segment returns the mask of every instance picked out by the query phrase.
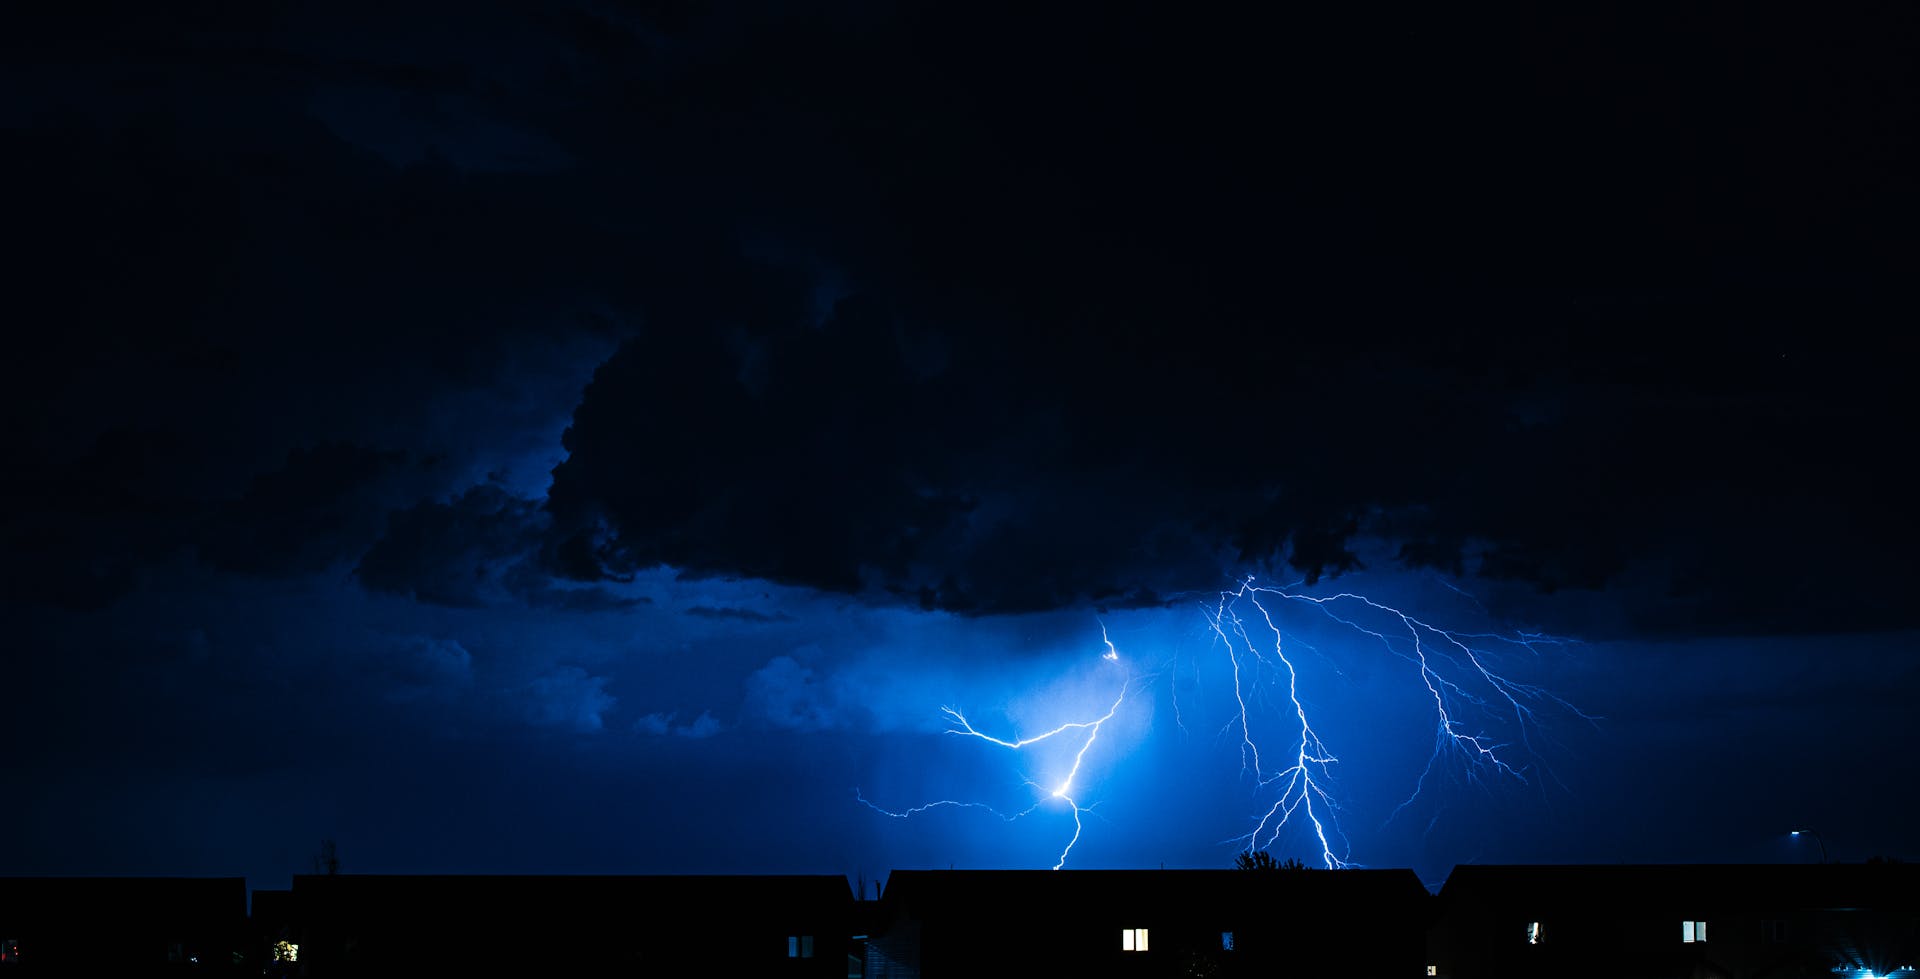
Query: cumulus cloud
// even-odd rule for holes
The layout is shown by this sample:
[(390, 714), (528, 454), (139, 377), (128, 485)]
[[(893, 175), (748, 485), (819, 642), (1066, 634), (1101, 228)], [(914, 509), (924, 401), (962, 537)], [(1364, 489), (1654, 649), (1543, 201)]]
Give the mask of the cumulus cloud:
[(676, 723), (677, 712), (658, 712), (645, 715), (634, 722), (633, 729), (640, 733), (657, 736), (669, 736), (696, 739), (708, 738), (723, 731), (722, 723), (708, 711), (704, 710), (696, 717), (687, 723)]
[(775, 656), (747, 678), (745, 704), (749, 716), (778, 728), (802, 731), (824, 730), (841, 725), (842, 719), (835, 691), (818, 677), (814, 669), (801, 663), (792, 656)]
[(398, 704), (430, 699), (448, 699), (473, 686), (472, 654), (458, 640), (438, 638), (413, 638), (400, 646), (387, 663), (386, 672), (392, 683), (387, 692), (388, 699)]
[(583, 732), (596, 732), (603, 729), (603, 715), (615, 705), (616, 699), (604, 690), (609, 678), (589, 674), (585, 669), (575, 666), (561, 666), (536, 678), (515, 692), (524, 716), (534, 724)]

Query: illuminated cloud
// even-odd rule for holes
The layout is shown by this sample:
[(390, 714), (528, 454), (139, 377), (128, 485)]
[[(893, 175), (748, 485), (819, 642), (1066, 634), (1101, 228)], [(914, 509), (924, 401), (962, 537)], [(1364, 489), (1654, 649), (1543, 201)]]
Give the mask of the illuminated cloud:
[(397, 703), (406, 703), (424, 699), (445, 699), (473, 687), (472, 656), (456, 639), (418, 638), (406, 642), (396, 651), (387, 671), (392, 682), (386, 697)]
[(773, 727), (801, 731), (819, 731), (839, 726), (844, 723), (835, 692), (816, 673), (813, 668), (802, 664), (792, 656), (782, 655), (773, 658), (747, 678), (745, 706), (749, 715)]
[(608, 677), (591, 675), (582, 667), (562, 666), (542, 675), (520, 689), (517, 696), (529, 721), (539, 725), (566, 728), (581, 732), (597, 732), (603, 729), (603, 714), (615, 706), (616, 699), (605, 692)]
[(645, 715), (634, 722), (633, 729), (638, 732), (656, 736), (670, 736), (694, 739), (706, 738), (720, 733), (723, 729), (722, 723), (709, 712), (704, 710), (692, 720), (683, 724), (674, 722), (678, 714), (670, 713), (653, 713)]

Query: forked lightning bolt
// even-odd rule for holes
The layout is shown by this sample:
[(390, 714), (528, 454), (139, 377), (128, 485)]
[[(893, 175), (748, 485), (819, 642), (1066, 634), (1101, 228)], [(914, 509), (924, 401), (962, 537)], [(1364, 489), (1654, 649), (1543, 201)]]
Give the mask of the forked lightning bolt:
[[(1292, 657), (1276, 609), (1295, 602), (1377, 642), (1389, 653), (1407, 661), (1432, 701), (1436, 729), (1435, 747), (1417, 783), (1394, 815), (1418, 798), (1435, 766), (1450, 755), (1458, 755), (1471, 779), (1483, 771), (1527, 782), (1527, 767), (1509, 759), (1509, 747), (1472, 724), (1492, 712), (1510, 718), (1524, 743), (1537, 706), (1549, 703), (1590, 721), (1587, 715), (1540, 687), (1508, 679), (1489, 666), (1495, 650), (1506, 646), (1536, 652), (1541, 645), (1564, 645), (1568, 640), (1537, 634), (1462, 633), (1439, 628), (1395, 608), (1351, 592), (1317, 596), (1260, 584), (1251, 576), (1219, 595), (1204, 614), (1213, 636), (1224, 647), (1232, 679), (1234, 714), (1225, 727), (1237, 737), (1243, 772), (1251, 778), (1265, 807), (1249, 832), (1232, 840), (1250, 852), (1273, 847), (1286, 825), (1300, 820), (1317, 845), (1319, 859), (1328, 869), (1351, 865), (1336, 817), (1339, 808), (1332, 790), (1332, 772), (1339, 759), (1315, 730), (1301, 690), (1303, 678)], [(900, 811), (881, 808), (856, 792), (857, 801), (883, 814), (904, 819), (939, 807), (980, 808), (1011, 821), (1028, 815), (1054, 798), (1070, 806), (1075, 826), (1053, 869), (1063, 867), (1083, 831), (1082, 815), (1089, 812), (1075, 797), (1084, 762), (1103, 728), (1125, 705), (1130, 691), (1156, 674), (1127, 676), (1104, 715), (1062, 723), (1042, 733), (1009, 739), (978, 730), (958, 708), (943, 707), (948, 734), (978, 739), (1012, 752), (1061, 738), (1080, 738), (1071, 766), (1048, 787), (1028, 782), (1049, 795), (1022, 811), (1006, 815), (979, 803), (943, 800)], [(1267, 687), (1284, 687), (1279, 726), (1287, 733), (1277, 742), (1265, 737)], [(1106, 661), (1119, 662), (1120, 654), (1101, 624)]]
[[(1319, 847), (1319, 858), (1329, 869), (1348, 865), (1344, 845), (1337, 853), (1334, 841), (1339, 835), (1330, 775), (1337, 758), (1314, 731), (1299, 693), (1299, 673), (1286, 651), (1285, 639), (1272, 607), (1280, 602), (1304, 603), (1338, 623), (1378, 641), (1387, 651), (1412, 663), (1432, 701), (1436, 723), (1436, 745), (1418, 784), (1394, 814), (1417, 798), (1435, 764), (1451, 751), (1463, 757), (1469, 777), (1486, 770), (1526, 782), (1525, 770), (1506, 760), (1505, 745), (1466, 725), (1464, 710), (1486, 710), (1490, 696), (1504, 703), (1523, 739), (1534, 720), (1534, 706), (1545, 700), (1589, 720), (1593, 719), (1538, 686), (1515, 682), (1488, 667), (1488, 644), (1509, 645), (1535, 651), (1538, 646), (1563, 644), (1566, 640), (1535, 634), (1461, 633), (1442, 629), (1362, 595), (1346, 592), (1317, 597), (1259, 584), (1250, 576), (1234, 590), (1222, 592), (1208, 619), (1231, 661), (1238, 715), (1231, 723), (1240, 734), (1243, 767), (1262, 788), (1272, 787), (1275, 797), (1252, 831), (1239, 839), (1249, 851), (1272, 847), (1282, 828), (1297, 817), (1305, 821)], [(1247, 704), (1267, 670), (1285, 671), (1287, 704), (1297, 723), (1297, 736), (1289, 735), (1285, 766), (1270, 768), (1263, 762)], [(1258, 619), (1250, 632), (1249, 619)]]
[[(1115, 700), (1102, 716), (1090, 720), (1066, 722), (1037, 735), (1009, 740), (993, 736), (976, 729), (961, 711), (952, 707), (942, 707), (941, 711), (954, 724), (947, 729), (948, 734), (976, 738), (1007, 749), (1016, 751), (1079, 731), (1083, 737), (1070, 767), (1051, 788), (1031, 782), (1027, 783), (1050, 793), (1050, 797), (1065, 802), (1071, 809), (1074, 829), (1052, 869), (1062, 868), (1084, 829), (1081, 815), (1091, 811), (1091, 807), (1083, 807), (1071, 794), (1088, 752), (1097, 740), (1101, 729), (1120, 710), (1134, 681), (1130, 676), (1122, 682)], [(892, 817), (905, 818), (934, 808), (949, 807), (982, 808), (1010, 821), (1028, 815), (1045, 803), (1045, 799), (1022, 811), (1007, 816), (981, 804), (944, 800), (901, 811), (885, 809), (867, 800), (856, 791), (856, 799), (870, 808)], [(1119, 654), (1113, 643), (1106, 636), (1103, 624), (1102, 631), (1107, 651), (1101, 658), (1110, 662), (1118, 662)]]

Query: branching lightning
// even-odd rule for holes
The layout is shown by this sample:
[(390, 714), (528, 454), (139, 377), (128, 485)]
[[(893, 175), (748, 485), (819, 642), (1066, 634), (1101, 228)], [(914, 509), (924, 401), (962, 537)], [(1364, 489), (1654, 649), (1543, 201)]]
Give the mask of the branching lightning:
[[(976, 738), (1007, 749), (1017, 751), (1075, 732), (1084, 733), (1071, 765), (1051, 789), (1029, 780), (1028, 784), (1050, 793), (1050, 797), (1065, 802), (1071, 809), (1074, 827), (1071, 838), (1066, 842), (1053, 869), (1060, 869), (1077, 843), (1084, 828), (1082, 815), (1091, 812), (1091, 807), (1081, 805), (1071, 794), (1088, 752), (1097, 740), (1101, 729), (1121, 709), (1134, 682), (1132, 676), (1122, 681), (1117, 697), (1104, 715), (1091, 720), (1066, 722), (1037, 735), (1009, 740), (993, 736), (976, 729), (960, 710), (949, 706), (940, 709), (954, 725), (947, 729), (947, 734)], [(856, 798), (870, 808), (892, 817), (905, 818), (935, 808), (952, 806), (986, 809), (1009, 821), (1028, 815), (1045, 803), (1045, 798), (1026, 809), (1011, 815), (1004, 815), (981, 804), (944, 800), (901, 811), (887, 810), (865, 799), (856, 791)], [(1108, 651), (1101, 658), (1110, 662), (1118, 662), (1120, 656), (1109, 638), (1106, 642)]]
[[(1299, 698), (1298, 674), (1291, 660), (1285, 655), (1280, 632), (1269, 611), (1256, 596), (1251, 600), (1273, 638), (1274, 659), (1286, 669), (1288, 699), (1299, 722), (1297, 743), (1293, 749), (1290, 766), (1270, 773), (1264, 772), (1258, 744), (1254, 738), (1247, 703), (1250, 689), (1259, 679), (1243, 677), (1242, 652), (1257, 661), (1262, 657), (1235, 606), (1251, 587), (1250, 578), (1237, 593), (1224, 593), (1209, 619), (1215, 634), (1225, 643), (1233, 668), (1233, 692), (1238, 706), (1237, 723), (1240, 734), (1243, 771), (1249, 771), (1260, 786), (1279, 784), (1279, 796), (1246, 839), (1249, 851), (1271, 845), (1279, 830), (1299, 811), (1311, 825), (1328, 868), (1346, 865), (1343, 858), (1335, 856), (1320, 809), (1330, 813), (1335, 806), (1327, 788), (1328, 766), (1338, 761), (1315, 733)], [(1263, 831), (1267, 842), (1259, 842)]]
[[(1302, 672), (1291, 649), (1301, 643), (1282, 627), (1280, 612), (1292, 602), (1368, 639), (1408, 665), (1431, 701), (1435, 738), (1433, 750), (1408, 797), (1387, 817), (1389, 822), (1424, 792), (1429, 777), (1445, 762), (1456, 761), (1471, 781), (1489, 775), (1531, 785), (1535, 755), (1528, 733), (1540, 707), (1550, 705), (1590, 721), (1594, 720), (1545, 688), (1508, 678), (1492, 666), (1500, 653), (1565, 645), (1569, 640), (1533, 633), (1468, 633), (1440, 628), (1399, 609), (1351, 591), (1319, 596), (1258, 583), (1251, 575), (1217, 597), (1203, 612), (1213, 642), (1224, 651), (1232, 685), (1232, 714), (1221, 731), (1237, 743), (1243, 777), (1249, 778), (1259, 805), (1251, 831), (1229, 840), (1249, 852), (1273, 848), (1288, 825), (1299, 825), (1318, 848), (1317, 858), (1329, 869), (1351, 866), (1346, 838), (1339, 828), (1334, 772), (1340, 758), (1315, 730)], [(1029, 808), (1008, 815), (976, 802), (942, 800), (903, 810), (886, 809), (855, 793), (859, 802), (884, 815), (904, 819), (938, 808), (980, 808), (1012, 822), (1056, 799), (1070, 806), (1074, 828), (1053, 869), (1064, 867), (1084, 828), (1082, 817), (1093, 809), (1078, 802), (1085, 763), (1102, 730), (1127, 705), (1130, 693), (1160, 675), (1127, 675), (1103, 715), (1066, 721), (1036, 735), (1003, 737), (978, 729), (958, 707), (942, 707), (949, 735), (977, 739), (1015, 753), (1056, 739), (1079, 743), (1065, 771), (1052, 773), (1051, 786), (1028, 780), (1043, 796)], [(1103, 661), (1120, 663), (1121, 656), (1102, 622)], [(1495, 722), (1519, 732), (1517, 746), (1488, 732)]]
[[(1239, 839), (1251, 850), (1272, 846), (1283, 827), (1298, 816), (1306, 822), (1320, 847), (1319, 858), (1329, 869), (1348, 865), (1344, 849), (1337, 853), (1332, 839), (1340, 835), (1333, 817), (1338, 808), (1331, 791), (1331, 766), (1339, 761), (1314, 731), (1299, 692), (1299, 675), (1272, 607), (1281, 602), (1303, 603), (1342, 625), (1379, 642), (1388, 651), (1413, 665), (1433, 704), (1436, 732), (1435, 748), (1412, 794), (1395, 811), (1395, 815), (1419, 796), (1426, 778), (1449, 753), (1458, 754), (1470, 779), (1487, 770), (1525, 783), (1527, 770), (1508, 760), (1507, 746), (1467, 724), (1464, 714), (1487, 709), (1492, 696), (1509, 711), (1523, 740), (1535, 720), (1535, 705), (1547, 701), (1591, 720), (1562, 699), (1537, 686), (1514, 681), (1491, 669), (1486, 644), (1507, 645), (1538, 653), (1538, 646), (1564, 644), (1567, 640), (1536, 634), (1461, 633), (1439, 628), (1395, 608), (1351, 592), (1313, 596), (1255, 583), (1251, 576), (1232, 591), (1222, 592), (1208, 620), (1232, 663), (1243, 767), (1262, 788), (1271, 786), (1277, 795), (1251, 832)], [(1288, 765), (1271, 771), (1263, 767), (1249, 716), (1248, 700), (1263, 670), (1249, 667), (1284, 670), (1287, 702), (1298, 723), (1297, 738), (1290, 736)], [(1250, 633), (1247, 619), (1257, 617), (1258, 627)]]

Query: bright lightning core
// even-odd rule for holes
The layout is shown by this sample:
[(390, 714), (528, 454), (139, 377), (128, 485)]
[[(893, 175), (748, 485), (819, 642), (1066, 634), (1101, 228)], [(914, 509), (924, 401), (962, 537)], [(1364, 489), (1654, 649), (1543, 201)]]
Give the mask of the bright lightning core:
[(1051, 800), (1063, 805), (1072, 815), (1072, 831), (1065, 841), (1053, 869), (1063, 867), (1085, 828), (1083, 816), (1092, 811), (1076, 798), (1077, 786), (1089, 754), (1099, 740), (1102, 731), (1127, 702), (1129, 692), (1141, 679), (1126, 672), (1117, 649), (1109, 639), (1100, 660), (1110, 669), (1101, 671), (1117, 690), (1103, 714), (1065, 721), (1039, 733), (1002, 737), (976, 727), (960, 709), (949, 705), (940, 710), (949, 723), (947, 735), (977, 739), (1003, 750), (1037, 757), (1039, 772), (1026, 780), (1026, 785), (1036, 791), (1039, 800), (1021, 811), (1002, 814), (983, 804), (946, 799), (899, 811), (882, 808), (856, 793), (858, 800), (876, 811), (895, 818), (907, 818), (932, 809), (948, 807), (977, 808), (992, 812), (1009, 821), (1029, 816)]
[[(1424, 765), (1384, 820), (1390, 822), (1420, 798), (1441, 772), (1472, 784), (1488, 779), (1533, 786), (1544, 773), (1531, 741), (1542, 709), (1586, 717), (1541, 686), (1512, 679), (1498, 665), (1519, 655), (1532, 659), (1568, 641), (1533, 633), (1465, 632), (1444, 628), (1367, 596), (1345, 591), (1321, 595), (1260, 584), (1250, 577), (1200, 606), (1205, 648), (1163, 656), (1157, 667), (1143, 672), (1133, 663), (1150, 660), (1139, 649), (1120, 650), (1102, 622), (1099, 677), (1111, 691), (1095, 706), (1063, 707), (1038, 731), (1021, 731), (971, 720), (960, 705), (941, 708), (948, 736), (981, 741), (983, 749), (1010, 756), (1033, 794), (1031, 805), (1007, 812), (968, 799), (944, 799), (904, 809), (887, 809), (857, 794), (858, 800), (877, 812), (902, 820), (943, 808), (979, 809), (1013, 822), (1054, 806), (1072, 815), (1053, 867), (1064, 867), (1086, 830), (1094, 799), (1117, 777), (1111, 745), (1102, 754), (1102, 733), (1129, 711), (1150, 711), (1154, 693), (1166, 695), (1183, 736), (1196, 704), (1224, 712), (1215, 741), (1235, 752), (1248, 804), (1246, 830), (1226, 841), (1248, 851), (1273, 848), (1285, 839), (1310, 846), (1316, 861), (1330, 868), (1349, 866), (1352, 856), (1341, 826), (1340, 745), (1320, 731), (1355, 722), (1354, 711), (1395, 716), (1363, 719), (1368, 727), (1398, 727), (1422, 714), (1434, 737)], [(1396, 682), (1404, 696), (1374, 698), (1341, 711), (1319, 706), (1314, 693), (1362, 666), (1365, 673)], [(1314, 644), (1340, 635), (1353, 653), (1335, 661)], [(1219, 678), (1207, 692), (1202, 674)]]

